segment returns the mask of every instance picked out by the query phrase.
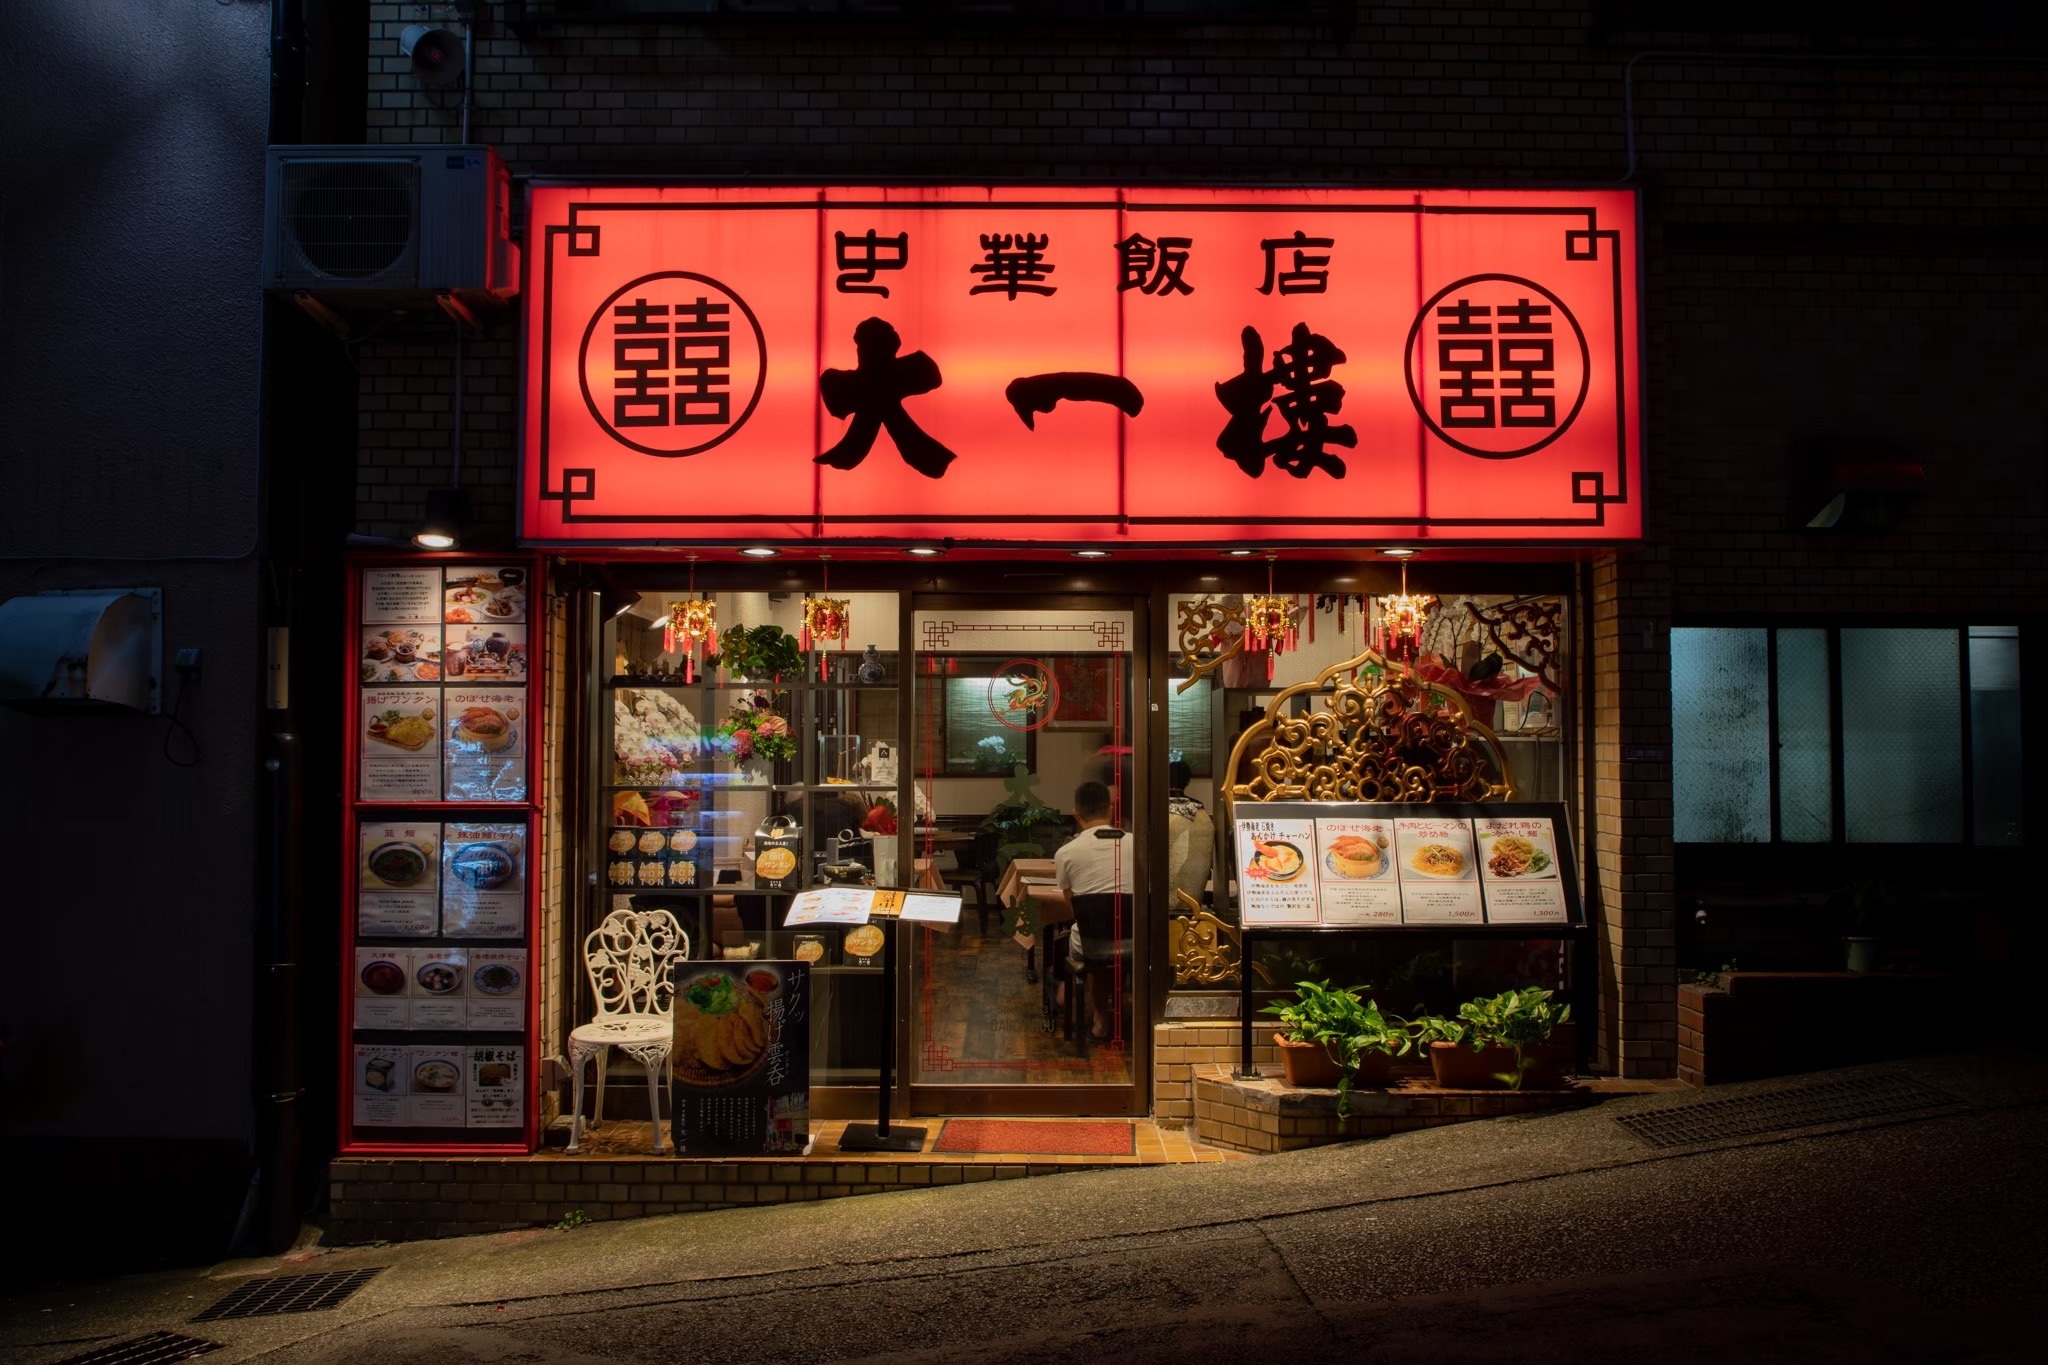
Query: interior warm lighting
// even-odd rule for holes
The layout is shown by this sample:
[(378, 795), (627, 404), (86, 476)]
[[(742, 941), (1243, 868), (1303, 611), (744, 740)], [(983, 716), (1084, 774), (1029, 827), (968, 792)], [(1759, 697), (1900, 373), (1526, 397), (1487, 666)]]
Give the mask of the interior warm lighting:
[(780, 552), (777, 548), (762, 546), (743, 547), (739, 552), (742, 556), (753, 558), (764, 559), (776, 557)]
[(941, 548), (933, 546), (911, 546), (904, 549), (905, 554), (915, 557), (936, 557), (945, 553)]
[(1221, 557), (1252, 557), (1256, 552), (1248, 548), (1234, 548), (1223, 550), (1218, 552)]
[(1074, 557), (1089, 559), (1109, 558), (1111, 552), (1103, 549), (1078, 549), (1071, 552)]
[(1410, 558), (1417, 552), (1411, 548), (1396, 548), (1384, 548), (1379, 552), (1384, 556), (1402, 559)]

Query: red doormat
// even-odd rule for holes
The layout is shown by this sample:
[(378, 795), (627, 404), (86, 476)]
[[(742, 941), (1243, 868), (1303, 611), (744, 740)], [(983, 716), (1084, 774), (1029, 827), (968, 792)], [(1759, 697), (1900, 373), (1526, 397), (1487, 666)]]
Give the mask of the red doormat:
[(1003, 1153), (1053, 1155), (1131, 1155), (1134, 1151), (1133, 1127), (1128, 1121), (1110, 1120), (1040, 1121), (996, 1119), (951, 1119), (946, 1121), (940, 1136), (932, 1150), (936, 1153)]

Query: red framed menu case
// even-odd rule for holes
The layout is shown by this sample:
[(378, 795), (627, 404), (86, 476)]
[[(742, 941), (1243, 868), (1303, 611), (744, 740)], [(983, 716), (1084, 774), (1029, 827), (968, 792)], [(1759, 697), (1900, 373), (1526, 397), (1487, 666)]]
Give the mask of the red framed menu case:
[(538, 1141), (538, 869), (545, 623), (543, 563), (534, 556), (449, 554), (352, 558), (347, 601), (347, 658), (354, 673), (344, 722), (347, 795), (343, 839), (340, 1149), (345, 1155), (532, 1151)]

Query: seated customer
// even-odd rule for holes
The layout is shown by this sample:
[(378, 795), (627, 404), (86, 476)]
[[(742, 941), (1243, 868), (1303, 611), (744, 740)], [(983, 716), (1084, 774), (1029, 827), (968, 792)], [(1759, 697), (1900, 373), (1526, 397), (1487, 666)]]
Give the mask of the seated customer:
[(1126, 958), (1134, 914), (1135, 842), (1129, 833), (1110, 825), (1110, 792), (1101, 782), (1083, 782), (1074, 794), (1074, 810), (1080, 833), (1059, 848), (1054, 857), (1056, 886), (1070, 898), (1075, 910), (1070, 953), (1073, 960), (1084, 962), (1091, 968), (1087, 975), (1090, 1035), (1097, 1041), (1105, 1041), (1111, 1031), (1105, 1001), (1109, 967)]

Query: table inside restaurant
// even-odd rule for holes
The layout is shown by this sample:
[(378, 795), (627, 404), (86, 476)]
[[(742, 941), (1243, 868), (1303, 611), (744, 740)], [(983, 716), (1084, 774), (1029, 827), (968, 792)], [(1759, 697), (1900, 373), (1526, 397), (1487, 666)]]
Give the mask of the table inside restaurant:
[(1035, 914), (1037, 946), (1041, 949), (1041, 970), (1039, 974), (1042, 1014), (1048, 1022), (1054, 1017), (1053, 986), (1057, 970), (1057, 946), (1075, 915), (1066, 895), (1055, 885), (1054, 860), (1021, 858), (1012, 861), (998, 886), (996, 899), (1007, 908), (1016, 909), (1028, 899)]

